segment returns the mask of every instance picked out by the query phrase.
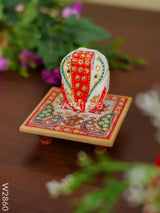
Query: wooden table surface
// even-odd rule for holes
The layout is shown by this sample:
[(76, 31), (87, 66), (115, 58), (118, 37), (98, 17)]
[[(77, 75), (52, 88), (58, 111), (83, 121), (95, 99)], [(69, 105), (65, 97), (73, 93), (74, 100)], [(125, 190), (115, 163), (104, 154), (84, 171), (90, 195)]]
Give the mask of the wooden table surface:
[[(46, 182), (54, 179), (59, 180), (68, 174), (72, 173), (78, 169), (76, 162), (78, 152), (82, 150), (88, 154), (93, 156), (93, 150), (91, 145), (76, 143), (67, 140), (53, 139), (54, 143), (49, 146), (44, 146), (39, 143), (39, 136), (32, 135), (19, 132), (19, 127), (22, 123), (50, 88), (41, 78), (40, 73), (34, 70), (30, 75), (30, 79), (25, 79), (21, 77), (15, 72), (0, 73), (0, 116), (1, 120), (0, 125), (0, 180), (1, 184), (9, 182), (9, 197), (10, 213), (71, 213), (74, 209), (73, 198), (79, 197), (80, 191), (73, 196), (68, 197), (62, 196), (54, 201), (49, 195), (45, 186)], [(160, 29), (159, 25), (160, 21), (160, 13), (152, 12), (140, 11), (96, 5), (84, 4), (84, 17), (90, 18), (98, 25), (112, 32), (113, 38), (120, 37), (127, 37), (127, 42), (123, 47), (123, 52), (129, 54), (133, 57), (143, 57), (148, 60), (148, 65), (144, 68), (134, 67), (131, 72), (116, 70), (111, 70), (111, 82), (110, 93), (131, 96), (134, 98), (139, 92), (147, 90), (155, 83), (160, 83)], [(154, 135), (156, 131), (154, 127), (150, 124), (149, 118), (145, 117), (135, 105), (134, 101), (123, 124), (115, 143), (115, 146), (108, 151), (108, 154), (122, 161), (137, 162), (154, 162), (160, 150), (160, 146), (155, 139)], [(116, 206), (115, 213), (126, 213), (131, 212), (138, 213), (142, 212), (142, 208), (130, 208), (126, 202), (122, 201)]]

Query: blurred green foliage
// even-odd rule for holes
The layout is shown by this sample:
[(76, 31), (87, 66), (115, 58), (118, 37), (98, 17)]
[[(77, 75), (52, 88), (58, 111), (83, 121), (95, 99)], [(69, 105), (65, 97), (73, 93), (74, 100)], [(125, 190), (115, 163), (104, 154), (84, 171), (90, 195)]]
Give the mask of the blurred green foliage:
[[(63, 179), (59, 182), (54, 180), (50, 182), (48, 188), (51, 194), (55, 198), (62, 194), (68, 195), (73, 193), (82, 187), (84, 192), (81, 199), (77, 199), (75, 203), (77, 207), (74, 213), (88, 213), (92, 212), (105, 213), (111, 213), (117, 203), (124, 192), (126, 193), (128, 189), (133, 189), (129, 192), (132, 194), (127, 194), (127, 197), (130, 197), (130, 201), (132, 201), (132, 206), (137, 201), (136, 205), (146, 205), (146, 204), (149, 197), (152, 207), (157, 208), (159, 213), (160, 208), (158, 208), (159, 202), (159, 194), (157, 196), (157, 192), (159, 193), (160, 185), (157, 184), (156, 191), (154, 188), (154, 193), (149, 193), (148, 188), (150, 191), (151, 184), (156, 177), (159, 178), (160, 176), (160, 170), (154, 168), (153, 164), (134, 163), (124, 162), (118, 161), (108, 156), (104, 155), (97, 155), (94, 159), (87, 155), (83, 152), (80, 152), (78, 158), (78, 164), (80, 167), (78, 171), (73, 173), (72, 175), (68, 175)], [(144, 196), (144, 199), (140, 198)]]
[[(140, 64), (143, 61), (137, 60), (133, 60), (127, 56), (125, 56), (118, 51), (117, 48), (121, 43), (120, 39), (102, 46), (95, 46), (95, 42), (100, 40), (110, 38), (110, 33), (93, 24), (91, 20), (82, 18), (78, 19), (73, 15), (66, 19), (63, 18), (61, 14), (64, 8), (74, 2), (73, 1), (59, 0), (0, 0), (0, 31), (6, 33), (5, 38), (7, 41), (7, 45), (2, 50), (2, 55), (9, 59), (9, 70), (20, 70), (20, 74), (26, 77), (28, 76), (24, 70), (19, 68), (19, 54), (24, 49), (29, 50), (39, 55), (43, 60), (45, 69), (49, 71), (53, 70), (55, 67), (59, 67), (60, 62), (67, 53), (81, 46), (91, 48), (95, 48), (103, 52), (108, 58), (111, 68), (118, 68), (127, 70), (131, 70), (131, 64), (135, 62)], [(19, 9), (17, 7), (18, 5), (25, 8)]]

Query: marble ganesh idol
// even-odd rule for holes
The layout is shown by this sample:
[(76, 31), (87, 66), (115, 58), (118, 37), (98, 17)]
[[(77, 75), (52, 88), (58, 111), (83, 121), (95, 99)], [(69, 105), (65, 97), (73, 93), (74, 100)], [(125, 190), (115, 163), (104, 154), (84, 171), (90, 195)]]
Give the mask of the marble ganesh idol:
[(62, 82), (62, 91), (65, 102), (70, 106), (76, 109), (84, 111), (89, 111), (95, 109), (101, 108), (103, 102), (106, 96), (109, 89), (110, 75), (108, 62), (105, 56), (96, 50), (84, 48), (80, 48), (71, 52), (66, 56), (62, 60), (60, 68), (61, 68)]

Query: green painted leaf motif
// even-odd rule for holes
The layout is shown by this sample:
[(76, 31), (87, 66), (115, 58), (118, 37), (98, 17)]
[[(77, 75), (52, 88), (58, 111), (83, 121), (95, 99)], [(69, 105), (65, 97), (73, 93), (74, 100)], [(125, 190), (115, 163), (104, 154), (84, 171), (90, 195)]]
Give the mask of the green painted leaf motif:
[(52, 116), (52, 114), (54, 110), (53, 111), (53, 106), (49, 103), (48, 103), (45, 108), (45, 109), (40, 112), (36, 117), (35, 120), (38, 121), (45, 118)]
[(100, 83), (104, 76), (105, 72), (105, 66), (103, 61), (99, 56), (98, 59), (100, 62), (102, 66), (102, 72), (100, 76), (96, 81), (96, 82), (91, 89), (89, 93), (88, 98), (89, 98), (91, 94), (97, 85)]
[(115, 113), (112, 113), (108, 114), (104, 115), (106, 116), (101, 117), (99, 121), (98, 120), (98, 124), (102, 130), (104, 132), (108, 131), (111, 125), (112, 118), (114, 117)]
[(66, 82), (71, 91), (72, 91), (71, 85), (68, 80), (67, 77), (67, 70), (64, 69), (64, 64), (66, 61), (68, 59), (72, 56), (70, 55), (69, 55), (65, 57), (62, 62), (60, 67), (62, 75), (63, 75), (64, 79)]

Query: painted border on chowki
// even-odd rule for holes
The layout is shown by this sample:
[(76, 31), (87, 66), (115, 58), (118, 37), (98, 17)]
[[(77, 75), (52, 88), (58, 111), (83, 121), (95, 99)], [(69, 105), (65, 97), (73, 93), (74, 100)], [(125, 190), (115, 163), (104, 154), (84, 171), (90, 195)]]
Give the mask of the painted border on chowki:
[[(79, 133), (75, 133), (76, 127), (73, 132), (67, 132), (66, 129), (70, 130), (74, 128), (75, 127), (72, 128), (69, 126), (63, 124), (62, 128), (59, 127), (62, 130), (58, 131), (57, 132), (58, 126), (59, 125), (52, 126), (52, 129), (50, 126), (40, 125), (36, 124), (35, 119), (39, 113), (43, 111), (46, 106), (47, 103), (54, 103), (56, 100), (61, 94), (61, 88), (54, 87), (53, 86), (29, 116), (23, 123), (20, 127), (20, 132), (30, 133), (33, 134), (40, 135), (40, 141), (43, 145), (47, 145), (51, 143), (52, 143), (52, 137), (58, 138), (75, 141), (75, 142), (79, 142), (86, 143), (94, 145), (94, 150), (96, 154), (105, 153), (106, 151), (106, 147), (112, 147), (114, 144), (117, 135), (121, 126), (130, 106), (132, 101), (131, 97), (115, 95), (108, 94), (106, 100), (107, 98), (120, 100), (122, 99), (124, 100), (123, 105), (121, 102), (121, 106), (117, 105), (119, 104), (118, 100), (117, 102), (114, 106), (114, 110), (119, 108), (119, 110), (112, 123), (107, 135), (94, 135), (95, 133), (91, 134), (87, 134), (85, 131), (83, 134), (83, 131), (79, 131)], [(104, 116), (105, 111), (103, 110), (102, 109), (103, 113), (102, 113)], [(96, 114), (95, 111), (94, 114)]]

